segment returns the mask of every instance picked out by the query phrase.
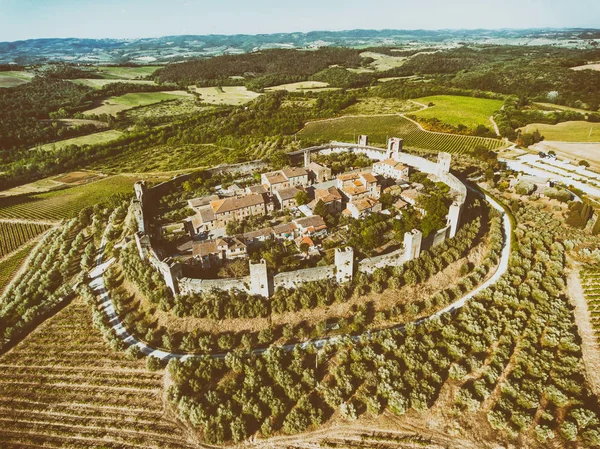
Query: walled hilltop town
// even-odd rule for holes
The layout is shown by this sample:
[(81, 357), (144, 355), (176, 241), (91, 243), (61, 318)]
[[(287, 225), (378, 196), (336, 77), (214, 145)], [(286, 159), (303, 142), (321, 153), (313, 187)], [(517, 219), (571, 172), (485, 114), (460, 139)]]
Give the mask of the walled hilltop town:
[[(213, 290), (241, 289), (250, 294), (268, 297), (279, 287), (292, 288), (311, 281), (334, 279), (340, 284), (351, 281), (356, 272), (373, 273), (377, 268), (400, 265), (418, 257), (422, 249), (438, 245), (456, 234), (466, 196), (466, 186), (450, 172), (451, 155), (447, 153), (439, 153), (437, 162), (403, 152), (401, 138), (389, 138), (386, 149), (369, 146), (367, 136), (361, 134), (357, 144), (333, 142), (327, 145), (302, 149), (289, 155), (301, 160), (303, 167), (290, 166), (279, 170), (260, 172), (260, 182), (242, 187), (235, 183), (225, 188), (220, 186), (207, 195), (187, 200), (192, 214), (179, 222), (156, 227), (151, 212), (163, 193), (175, 183), (181, 183), (181, 177), (148, 189), (143, 181), (136, 183), (132, 206), (138, 227), (135, 239), (140, 256), (148, 260), (159, 271), (174, 294), (198, 293)], [(429, 195), (425, 190), (425, 182), (434, 188), (443, 187), (448, 205), (444, 225), (424, 239), (422, 231), (416, 228), (406, 230), (395, 246), (391, 241), (379, 254), (360, 257), (362, 252), (347, 243), (348, 221), (365, 220), (374, 214), (396, 222), (412, 216), (424, 217), (429, 212), (421, 205)], [(333, 175), (332, 168), (325, 163), (312, 160), (348, 153), (368, 158), (373, 164)], [(270, 269), (260, 250), (275, 242), (292, 251), (290, 267)], [(246, 276), (214, 276), (215, 270), (233, 262), (247, 264)], [(235, 232), (237, 223), (258, 218), (264, 226), (242, 233)], [(180, 244), (172, 251), (167, 251), (161, 243), (168, 233), (178, 234)], [(250, 164), (245, 167), (236, 167), (236, 172), (242, 178), (257, 168)], [(313, 266), (294, 268), (306, 261), (313, 261)], [(416, 173), (420, 182), (411, 181)], [(324, 252), (334, 257), (323, 257)]]

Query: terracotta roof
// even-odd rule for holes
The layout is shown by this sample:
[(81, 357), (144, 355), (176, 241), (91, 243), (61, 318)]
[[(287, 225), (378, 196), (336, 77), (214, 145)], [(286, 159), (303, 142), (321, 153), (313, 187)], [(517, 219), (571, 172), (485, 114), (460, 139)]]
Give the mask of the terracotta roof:
[(297, 226), (312, 232), (318, 231), (327, 228), (326, 224), (321, 216), (317, 215), (314, 215), (309, 217), (305, 217), (298, 219), (294, 220)]
[(267, 190), (263, 185), (259, 184), (257, 185), (249, 186), (245, 189), (249, 192), (247, 193), (252, 193), (263, 194), (267, 193)]
[(301, 190), (295, 187), (288, 187), (290, 188), (281, 189), (276, 192), (276, 196), (282, 201), (293, 199), (297, 193), (301, 191)]
[(292, 222), (289, 223), (281, 224), (273, 227), (273, 231), (275, 235), (282, 234), (291, 234), (296, 229), (296, 225)]
[(404, 198), (413, 199), (411, 200), (416, 201), (422, 194), (416, 190), (414, 189), (407, 189), (401, 193), (401, 197)]
[(209, 240), (211, 241), (194, 242), (192, 246), (192, 254), (195, 258), (196, 256), (203, 257), (208, 256), (212, 254), (218, 254), (219, 252), (217, 248), (217, 243), (213, 240)]
[(377, 181), (376, 177), (371, 173), (369, 172), (363, 172), (359, 175), (368, 183), (376, 183)]
[(262, 195), (253, 193), (241, 197), (227, 198), (216, 201), (210, 203), (213, 211), (215, 215), (262, 204), (264, 204), (264, 199)]
[(358, 179), (359, 175), (356, 173), (344, 173), (346, 174), (341, 174), (337, 176), (337, 179), (345, 182), (346, 181), (352, 181), (356, 179)]
[(296, 241), (297, 246), (300, 247), (301, 244), (305, 243), (307, 244), (309, 248), (311, 248), (315, 246), (314, 242), (310, 237), (306, 236), (304, 237), (299, 237)]
[(375, 165), (387, 165), (398, 170), (401, 170), (408, 167), (406, 165), (393, 159), (387, 159), (376, 163)]
[(327, 204), (333, 201), (339, 200), (343, 199), (340, 193), (336, 187), (331, 187), (328, 189), (315, 189), (315, 199), (317, 202), (320, 200)]
[(360, 186), (350, 185), (345, 185), (342, 190), (346, 193), (351, 196), (365, 193), (367, 191), (365, 187), (361, 185)]
[(277, 184), (287, 182), (287, 179), (280, 170), (275, 172), (273, 172), (265, 173), (264, 175), (269, 185)]
[(359, 212), (361, 212), (369, 209), (378, 204), (378, 201), (371, 198), (362, 198), (349, 203), (354, 205)]
[(407, 206), (408, 203), (400, 199), (399, 199), (392, 205), (397, 209), (401, 209)]
[(273, 228), (269, 227), (265, 227), (267, 228), (262, 228), (258, 230), (247, 232), (243, 234), (242, 233), (242, 238), (248, 240), (260, 237), (265, 237), (269, 236), (273, 232)]
[(200, 216), (201, 224), (205, 223), (209, 223), (215, 220), (215, 216), (212, 208), (208, 207), (207, 207), (200, 209), (198, 213), (199, 218)]
[(282, 170), (281, 171), (282, 174), (288, 179), (296, 177), (305, 176), (309, 175), (308, 174), (306, 170), (302, 168), (296, 167), (290, 167)]
[(228, 240), (228, 250), (241, 249), (246, 249), (246, 245), (236, 237), (234, 237)]
[(187, 201), (189, 206), (193, 208), (197, 208), (208, 205), (211, 202), (219, 199), (219, 195), (210, 195), (201, 197), (191, 199)]

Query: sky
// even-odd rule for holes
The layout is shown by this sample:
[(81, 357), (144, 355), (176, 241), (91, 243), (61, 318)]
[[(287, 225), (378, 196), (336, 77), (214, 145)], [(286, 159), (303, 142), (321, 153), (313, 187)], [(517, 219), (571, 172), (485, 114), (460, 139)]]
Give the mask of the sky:
[(187, 34), (260, 34), (322, 30), (376, 29), (444, 29), (574, 27), (600, 28), (600, 0), (348, 0), (93, 0), (0, 0), (0, 42), (49, 37), (116, 38), (135, 38)]

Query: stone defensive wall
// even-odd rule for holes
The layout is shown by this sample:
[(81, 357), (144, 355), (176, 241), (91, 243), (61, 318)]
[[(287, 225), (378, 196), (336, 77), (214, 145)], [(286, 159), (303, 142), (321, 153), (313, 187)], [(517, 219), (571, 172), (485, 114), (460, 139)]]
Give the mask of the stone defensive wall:
[[(202, 293), (216, 289), (225, 291), (236, 289), (267, 297), (278, 287), (295, 288), (307, 282), (331, 279), (341, 283), (351, 281), (356, 271), (371, 274), (377, 269), (392, 266), (398, 266), (419, 256), (422, 242), (422, 233), (417, 230), (405, 233), (403, 247), (390, 253), (355, 261), (353, 248), (337, 248), (335, 254), (335, 263), (330, 265), (304, 269), (270, 275), (264, 261), (257, 263), (250, 262), (250, 276), (240, 278), (222, 279), (202, 279), (183, 277), (181, 265), (169, 257), (163, 258), (152, 246), (149, 231), (148, 220), (152, 218), (148, 211), (154, 201), (172, 187), (188, 179), (189, 175), (181, 175), (147, 190), (143, 181), (135, 184), (136, 197), (132, 202), (132, 211), (138, 223), (138, 231), (134, 237), (141, 257), (147, 260), (159, 271), (174, 294)], [(395, 156), (398, 161), (425, 173), (433, 175), (449, 186), (454, 195), (454, 201), (449, 210), (447, 226), (439, 230), (433, 235), (432, 246), (443, 243), (445, 239), (454, 237), (458, 228), (463, 205), (467, 195), (467, 188), (460, 180), (450, 173), (450, 155), (446, 153), (439, 153), (437, 163), (415, 155), (401, 152), (401, 139), (395, 139), (400, 149)], [(380, 161), (389, 157), (389, 150), (372, 146), (337, 142), (331, 142), (330, 144), (306, 148), (290, 153), (290, 157), (306, 157), (311, 154), (328, 154), (352, 151), (363, 154), (372, 159)], [(219, 166), (208, 170), (214, 173), (248, 174), (268, 167), (263, 161), (251, 161), (243, 163)]]

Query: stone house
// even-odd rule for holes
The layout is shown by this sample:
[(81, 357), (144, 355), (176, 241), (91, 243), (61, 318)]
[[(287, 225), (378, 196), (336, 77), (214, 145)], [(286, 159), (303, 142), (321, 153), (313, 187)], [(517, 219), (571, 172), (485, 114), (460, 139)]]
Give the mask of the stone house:
[(391, 178), (395, 180), (399, 180), (408, 179), (409, 175), (409, 167), (393, 159), (387, 159), (373, 164), (373, 172), (374, 172), (387, 178)]
[(292, 186), (292, 187), (276, 190), (274, 195), (277, 199), (279, 203), (281, 209), (284, 210), (292, 208), (297, 207), (296, 196), (301, 190), (296, 187)]

